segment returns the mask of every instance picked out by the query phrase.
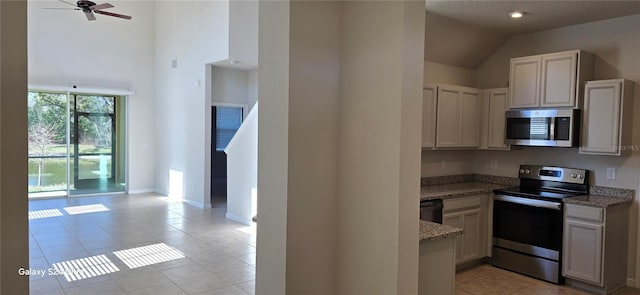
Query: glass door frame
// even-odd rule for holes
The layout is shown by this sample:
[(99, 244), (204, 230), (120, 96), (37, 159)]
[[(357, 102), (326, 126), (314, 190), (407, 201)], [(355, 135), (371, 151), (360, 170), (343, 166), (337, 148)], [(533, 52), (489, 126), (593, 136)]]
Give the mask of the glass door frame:
[[(44, 197), (38, 197), (35, 199), (60, 198), (67, 198), (104, 195), (125, 194), (129, 192), (129, 108), (129, 95), (135, 95), (135, 92), (128, 90), (118, 90), (91, 88), (79, 88), (75, 86), (71, 87), (41, 86), (29, 85), (28, 92), (36, 92), (57, 93), (62, 95), (66, 95), (66, 138), (65, 142), (66, 152), (66, 178), (67, 182), (66, 186), (65, 195), (59, 195)], [(71, 118), (72, 114), (71, 109), (71, 99), (73, 95), (100, 96), (120, 97), (120, 103), (125, 110), (118, 116), (114, 116), (118, 111), (114, 100), (114, 113), (112, 117), (112, 127), (118, 123), (114, 120), (124, 121), (124, 127), (121, 131), (121, 137), (123, 142), (122, 151), (125, 154), (123, 159), (124, 183), (123, 191), (75, 194), (71, 194), (72, 173), (71, 160), (72, 156), (70, 152), (71, 150)], [(112, 137), (120, 137), (116, 134), (116, 129), (114, 126)], [(117, 177), (115, 176), (113, 164), (111, 178)], [(120, 161), (118, 160), (112, 159), (112, 161)]]

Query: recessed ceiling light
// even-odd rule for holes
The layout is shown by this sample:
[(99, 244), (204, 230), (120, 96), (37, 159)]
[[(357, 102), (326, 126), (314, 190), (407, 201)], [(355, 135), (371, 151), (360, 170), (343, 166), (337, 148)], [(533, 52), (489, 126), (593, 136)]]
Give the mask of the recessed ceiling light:
[(514, 11), (509, 14), (511, 18), (516, 19), (522, 18), (524, 14), (523, 12)]

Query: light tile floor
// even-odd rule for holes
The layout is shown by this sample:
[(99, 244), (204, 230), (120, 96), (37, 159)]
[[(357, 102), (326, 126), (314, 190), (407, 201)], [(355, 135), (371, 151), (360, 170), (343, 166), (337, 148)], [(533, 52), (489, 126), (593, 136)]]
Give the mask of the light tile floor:
[[(201, 209), (180, 203), (170, 202), (163, 196), (152, 194), (138, 195), (121, 195), (64, 199), (34, 200), (29, 202), (29, 210), (36, 218), (30, 219), (30, 269), (49, 270), (62, 262), (91, 257), (95, 259), (76, 260), (76, 265), (66, 264), (73, 269), (90, 269), (84, 273), (87, 278), (69, 279), (62, 275), (50, 274), (30, 276), (30, 294), (44, 295), (73, 294), (111, 295), (128, 294), (178, 295), (183, 294), (228, 294), (239, 295), (254, 294), (255, 266), (255, 227), (250, 227), (225, 219), (225, 208)], [(65, 207), (102, 204), (109, 211), (93, 212), (70, 215)], [(110, 267), (105, 266), (108, 261), (97, 262), (96, 257), (105, 257), (114, 264)], [(137, 248), (164, 243), (164, 248)], [(125, 253), (121, 260), (115, 252), (136, 248)], [(103, 209), (95, 206), (79, 208)], [(127, 267), (124, 258), (133, 268)], [(49, 214), (63, 216), (45, 217)], [(138, 260), (126, 260), (134, 256)], [(66, 274), (75, 274), (71, 270)], [(182, 255), (186, 257), (173, 259)]]
[[(490, 266), (491, 265), (482, 265), (472, 269), (461, 272), (456, 275), (456, 295), (467, 295), (471, 294), (476, 295), (499, 295), (503, 294), (524, 295), (550, 295), (554, 294), (573, 295), (577, 295), (590, 294), (565, 286), (559, 286)], [(640, 289), (626, 288), (614, 293), (616, 295), (625, 295), (640, 294)]]
[[(163, 196), (152, 194), (125, 195), (63, 199), (35, 200), (29, 202), (30, 211), (34, 217), (30, 222), (30, 269), (47, 270), (61, 262), (103, 255), (118, 268), (100, 268), (105, 274), (70, 281), (63, 275), (30, 276), (31, 295), (83, 295), (87, 294), (98, 295), (142, 294), (159, 295), (202, 294), (239, 295), (254, 294), (255, 266), (255, 228), (242, 225), (226, 219), (224, 207), (203, 210), (180, 203), (170, 202)], [(565, 286), (558, 286), (485, 265), (459, 273), (456, 277), (456, 295), (479, 294), (587, 294)], [(114, 252), (157, 244), (163, 243), (186, 257), (158, 263), (153, 263), (167, 258), (152, 251), (138, 254), (140, 264), (149, 264), (131, 269)], [(79, 209), (101, 209), (100, 204), (109, 210), (71, 215), (65, 208), (74, 213), (69, 207), (95, 205)], [(640, 290), (626, 288), (615, 295), (640, 294)], [(85, 265), (76, 268), (92, 268)]]

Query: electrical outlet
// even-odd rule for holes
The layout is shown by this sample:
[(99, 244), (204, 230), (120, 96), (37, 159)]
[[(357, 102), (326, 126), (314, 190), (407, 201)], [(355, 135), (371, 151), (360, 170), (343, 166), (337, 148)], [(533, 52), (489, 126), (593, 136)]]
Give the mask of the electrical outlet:
[(498, 169), (498, 161), (496, 160), (491, 160), (490, 163), (490, 168), (493, 169)]
[(442, 160), (441, 163), (441, 169), (443, 170), (447, 169), (447, 162), (446, 160)]
[(610, 180), (612, 180), (616, 179), (616, 169), (614, 168), (607, 168), (606, 171), (606, 178)]

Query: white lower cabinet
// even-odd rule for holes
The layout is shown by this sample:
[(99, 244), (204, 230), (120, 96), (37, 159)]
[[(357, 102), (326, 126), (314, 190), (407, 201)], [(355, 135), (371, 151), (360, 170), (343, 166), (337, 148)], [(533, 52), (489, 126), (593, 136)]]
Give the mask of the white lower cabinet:
[(485, 245), (486, 247), (487, 226), (486, 221), (488, 196), (484, 194), (475, 196), (444, 200), (443, 217), (443, 224), (463, 229), (464, 231), (463, 235), (456, 237), (456, 265), (460, 265), (464, 263), (476, 261), (484, 257), (486, 252)]
[(445, 238), (439, 240), (427, 241), (419, 245), (419, 268), (418, 279), (419, 277), (418, 292), (419, 295), (431, 295), (436, 294), (440, 295), (455, 294), (455, 256), (454, 252), (455, 246), (454, 238)]
[(588, 281), (600, 285), (602, 281), (602, 246), (603, 242), (602, 238), (604, 225), (600, 224), (583, 222), (574, 220), (567, 220), (565, 223), (566, 247), (570, 250), (565, 257), (564, 270), (565, 276)]
[(627, 253), (628, 206), (621, 205), (604, 208), (572, 204), (566, 204), (564, 214), (563, 250), (562, 273), (567, 279), (567, 284), (580, 288), (595, 294), (608, 294), (626, 285)]

